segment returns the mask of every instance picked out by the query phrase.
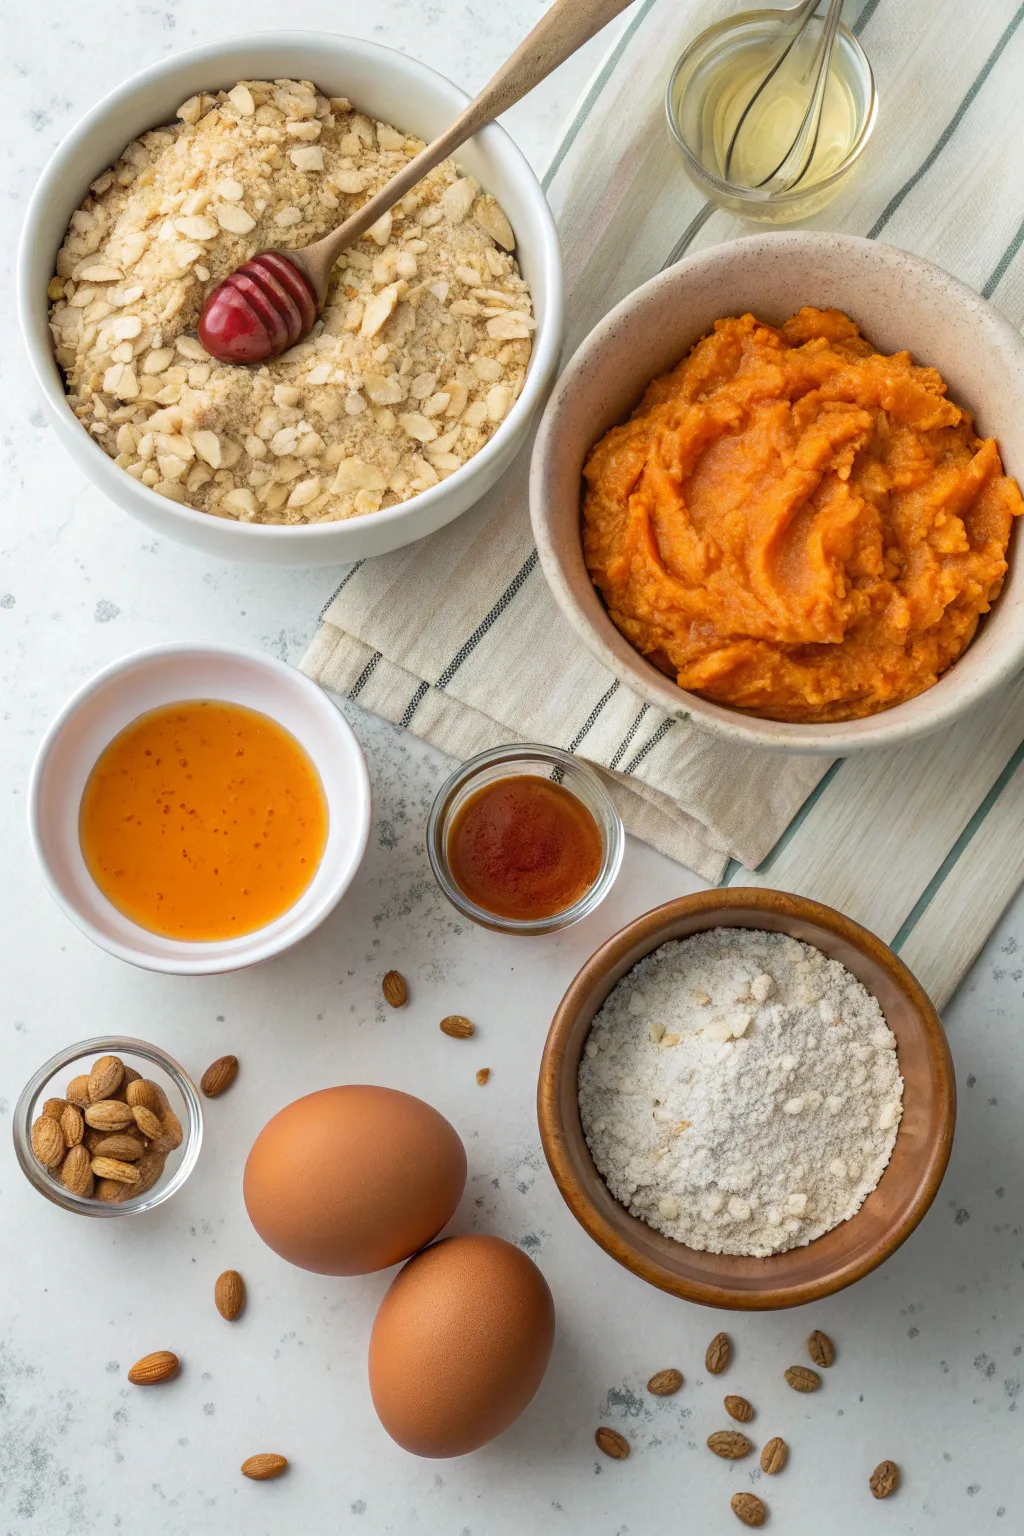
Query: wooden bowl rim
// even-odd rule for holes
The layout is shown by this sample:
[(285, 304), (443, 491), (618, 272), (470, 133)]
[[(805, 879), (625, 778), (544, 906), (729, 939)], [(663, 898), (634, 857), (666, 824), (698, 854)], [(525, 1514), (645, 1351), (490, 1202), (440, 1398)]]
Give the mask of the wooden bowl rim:
[[(880, 938), (834, 909), (800, 895), (752, 887), (709, 890), (675, 899), (637, 917), (606, 940), (578, 971), (556, 1010), (543, 1051), (538, 1082), (537, 1109), (542, 1146), (557, 1187), (577, 1222), (611, 1257), (649, 1283), (680, 1298), (708, 1306), (745, 1311), (782, 1309), (818, 1301), (856, 1282), (888, 1259), (914, 1231), (933, 1201), (944, 1176), (952, 1148), (956, 1114), (955, 1075), (947, 1039), (938, 1012), (911, 971)], [(627, 1237), (596, 1208), (576, 1169), (559, 1103), (569, 1035), (590, 992), (639, 940), (651, 940), (645, 954), (672, 940), (668, 929), (681, 917), (708, 916), (707, 929), (728, 913), (751, 908), (779, 917), (818, 923), (874, 961), (906, 997), (921, 1028), (939, 1105), (933, 1116), (925, 1172), (916, 1194), (902, 1215), (867, 1253), (813, 1280), (780, 1286), (769, 1283), (774, 1255), (765, 1259), (766, 1283), (761, 1289), (741, 1291), (684, 1277), (636, 1250)]]

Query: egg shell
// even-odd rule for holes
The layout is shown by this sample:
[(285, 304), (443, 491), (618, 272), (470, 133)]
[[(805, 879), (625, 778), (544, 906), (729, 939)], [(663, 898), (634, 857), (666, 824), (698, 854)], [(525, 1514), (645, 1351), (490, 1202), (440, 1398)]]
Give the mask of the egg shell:
[(251, 1222), (266, 1244), (291, 1263), (319, 1274), (364, 1275), (402, 1261), (432, 1240), (453, 1215), (464, 1189), (467, 1165), (464, 1147), (454, 1128), (430, 1104), (403, 1092), (379, 1086), (349, 1085), (319, 1090), (289, 1104), (267, 1123), (251, 1149), (244, 1172), (243, 1195)]
[(425, 1458), (455, 1457), (477, 1449), (507, 1429), (532, 1399), (544, 1376), (553, 1343), (555, 1319), (552, 1295), (540, 1270), (522, 1250), (494, 1236), (470, 1235), (447, 1238), (415, 1256), (400, 1272), (385, 1295), (374, 1322), (369, 1347), (369, 1381), (373, 1404), (386, 1431), (404, 1449)]

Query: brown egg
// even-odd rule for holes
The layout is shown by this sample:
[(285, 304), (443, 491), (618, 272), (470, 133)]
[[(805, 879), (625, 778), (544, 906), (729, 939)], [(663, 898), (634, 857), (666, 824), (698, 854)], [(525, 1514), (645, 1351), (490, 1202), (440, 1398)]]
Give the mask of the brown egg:
[(506, 1429), (526, 1407), (542, 1381), (551, 1353), (555, 1323), (552, 1296), (540, 1269), (519, 1249), (496, 1237), (473, 1235), (447, 1238), (414, 1257), (398, 1274), (382, 1301), (373, 1326), (369, 1350), (369, 1383), (374, 1406), (385, 1429), (401, 1447), (423, 1457), (452, 1457), (476, 1450)]
[(466, 1181), (466, 1158), (463, 1144), (452, 1126), (433, 1108), (416, 1097), (384, 1087), (351, 1085), (323, 1089), (292, 1102), (270, 1120), (252, 1146), (244, 1171), (243, 1192), (248, 1215), (262, 1239), (281, 1256), (299, 1267), (322, 1274), (347, 1275), (369, 1273), (402, 1261), (432, 1240), (454, 1214)]

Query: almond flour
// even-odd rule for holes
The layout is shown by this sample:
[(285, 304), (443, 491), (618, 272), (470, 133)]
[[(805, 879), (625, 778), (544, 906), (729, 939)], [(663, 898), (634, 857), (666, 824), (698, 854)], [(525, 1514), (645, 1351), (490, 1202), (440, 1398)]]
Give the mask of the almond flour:
[(892, 1151), (903, 1106), (895, 1043), (877, 1002), (845, 967), (786, 935), (740, 929), (717, 929), (660, 947), (617, 984), (594, 1020), (579, 1069), (579, 1103), (584, 1131), (595, 1162), (613, 1195), (649, 1225), (697, 1250), (763, 1256), (807, 1244), (854, 1214), (879, 1181)]
[(140, 135), (96, 181), (72, 219), (49, 286), (51, 331), (72, 408), (84, 427), (124, 471), (166, 497), (217, 516), (247, 522), (294, 524), (346, 519), (400, 503), (440, 482), (480, 450), (498, 428), (523, 388), (535, 325), (529, 291), (511, 254), (515, 237), (501, 206), (449, 160), (434, 170), (336, 264), (324, 310), (310, 337), (259, 369), (220, 364), (206, 353), (195, 333), (205, 296), (231, 271), (261, 249), (301, 247), (317, 240), (358, 208), (424, 146), (421, 141), (358, 113), (345, 98), (326, 98), (309, 81), (242, 81), (229, 91), (192, 97), (179, 108), (176, 122)]

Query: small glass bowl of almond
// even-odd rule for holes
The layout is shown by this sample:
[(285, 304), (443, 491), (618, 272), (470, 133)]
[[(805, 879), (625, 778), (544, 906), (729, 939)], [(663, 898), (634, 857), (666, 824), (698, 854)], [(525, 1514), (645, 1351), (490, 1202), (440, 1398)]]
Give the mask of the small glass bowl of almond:
[(27, 1178), (41, 1194), (66, 1210), (98, 1218), (140, 1213), (153, 1209), (181, 1188), (197, 1161), (202, 1138), (202, 1113), (199, 1092), (183, 1068), (162, 1049), (130, 1037), (98, 1037), (70, 1046), (44, 1063), (24, 1088), (14, 1113), (14, 1142), (17, 1159)]

